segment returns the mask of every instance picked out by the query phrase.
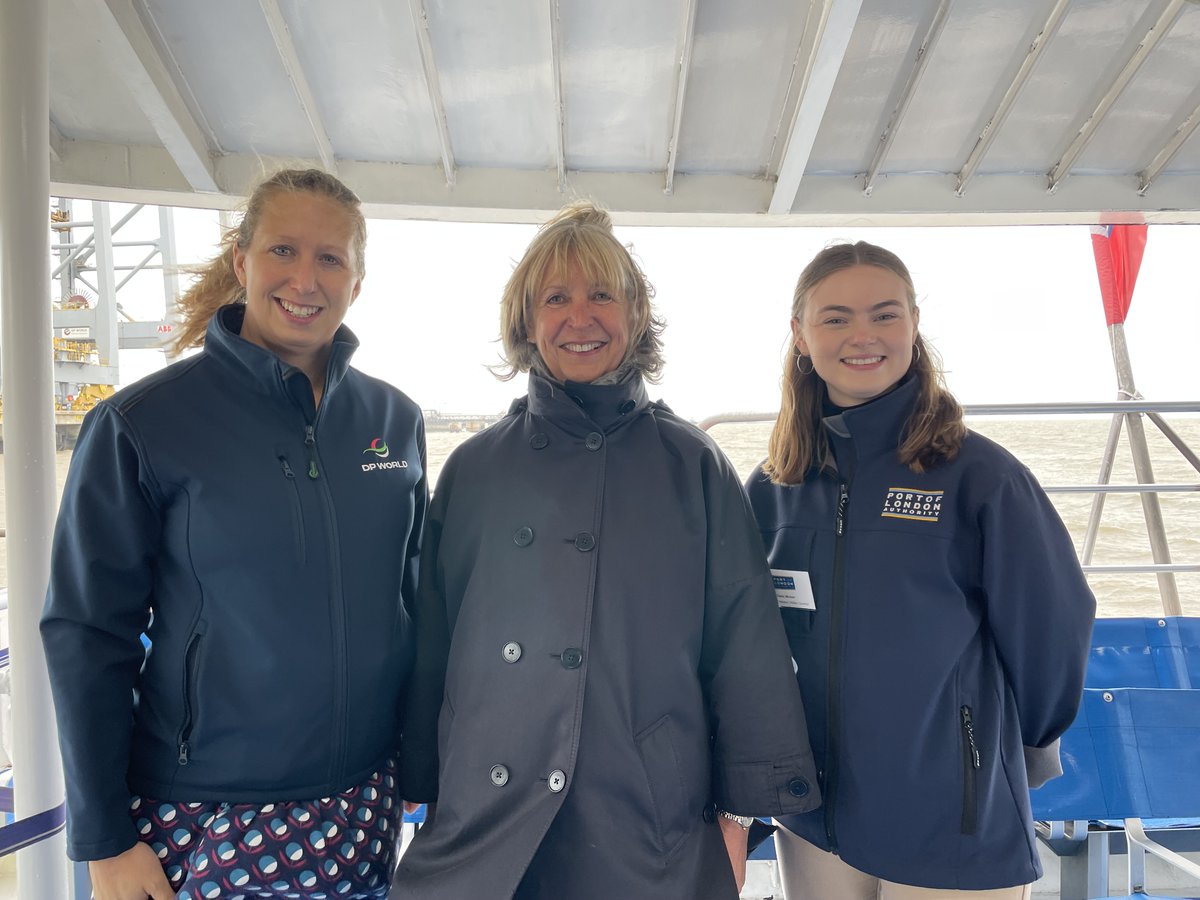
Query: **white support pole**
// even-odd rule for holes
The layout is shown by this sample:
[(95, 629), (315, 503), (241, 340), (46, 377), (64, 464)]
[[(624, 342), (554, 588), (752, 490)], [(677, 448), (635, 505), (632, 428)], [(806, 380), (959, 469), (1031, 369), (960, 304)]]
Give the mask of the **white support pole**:
[[(5, 465), (13, 716), (15, 812), (20, 819), (56, 808), (63, 802), (64, 788), (51, 698), (38, 624), (49, 576), (50, 543), (56, 504), (49, 259), (49, 173), (48, 4), (25, 0), (0, 0), (0, 199), (0, 314), (3, 322), (5, 405)], [(61, 900), (69, 895), (64, 840), (62, 832), (17, 852), (18, 900)]]
[[(1166, 535), (1158, 495), (1150, 492), (1140, 495), (1153, 559), (1156, 564), (1168, 564), (1172, 561)], [(1137, 413), (1127, 413), (1126, 418), (1130, 447), (1138, 484), (1154, 484), (1154, 476), (1141, 416)], [(1120, 323), (1109, 326), (1111, 345), (1121, 398), (1137, 398), (1123, 327)], [(1173, 616), (1183, 615), (1174, 574), (1170, 572), (1158, 572), (1157, 577), (1164, 615)]]
[(91, 205), (94, 232), (95, 263), (98, 294), (94, 338), (99, 356), (99, 365), (113, 368), (115, 382), (119, 363), (118, 354), (119, 341), (117, 288), (113, 247), (111, 217), (108, 203), (94, 200)]

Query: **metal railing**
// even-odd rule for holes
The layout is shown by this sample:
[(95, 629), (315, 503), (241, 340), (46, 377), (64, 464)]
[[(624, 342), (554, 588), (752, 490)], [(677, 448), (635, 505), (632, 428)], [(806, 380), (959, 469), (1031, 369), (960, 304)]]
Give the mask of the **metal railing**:
[[(1200, 483), (1157, 483), (1148, 479), (1135, 484), (1108, 484), (1122, 426), (1128, 420), (1136, 420), (1137, 428), (1129, 423), (1130, 446), (1138, 476), (1153, 476), (1140, 418), (1144, 415), (1152, 421), (1186, 461), (1200, 474), (1200, 456), (1163, 420), (1162, 413), (1200, 413), (1200, 400), (1155, 402), (1139, 398), (1106, 402), (973, 404), (963, 406), (965, 416), (1049, 416), (1111, 414), (1113, 418), (1101, 464), (1098, 483), (1042, 486), (1047, 493), (1091, 493), (1094, 497), (1080, 557), (1081, 568), (1088, 574), (1150, 573), (1157, 576), (1164, 615), (1182, 615), (1174, 574), (1200, 572), (1200, 563), (1176, 563), (1171, 561), (1165, 527), (1158, 504), (1158, 495), (1165, 493), (1200, 493)], [(1105, 498), (1108, 494), (1140, 494), (1154, 562), (1150, 564), (1094, 565), (1091, 561)], [(774, 422), (778, 414), (755, 412), (730, 412), (707, 417), (698, 424), (706, 432), (716, 425)]]

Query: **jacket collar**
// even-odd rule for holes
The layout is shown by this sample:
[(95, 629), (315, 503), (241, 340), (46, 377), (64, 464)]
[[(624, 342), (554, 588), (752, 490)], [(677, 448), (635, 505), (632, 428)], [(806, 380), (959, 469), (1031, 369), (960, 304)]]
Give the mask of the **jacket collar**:
[[(284, 362), (272, 352), (240, 337), (246, 308), (241, 302), (220, 307), (211, 319), (206, 332), (204, 352), (226, 370), (241, 384), (268, 396), (285, 396), (299, 401), (307, 395), (308, 403), (312, 402), (311, 388), (301, 370)], [(351, 358), (359, 345), (358, 338), (343, 324), (335, 333), (327, 367), (324, 398), (332, 394), (347, 372)]]
[(527, 402), (530, 413), (550, 419), (569, 433), (582, 435), (598, 429), (607, 435), (635, 418), (650, 405), (644, 382), (640, 374), (635, 373), (619, 383), (608, 385), (584, 384), (569, 382), (564, 384), (530, 371)]
[(912, 377), (888, 393), (864, 404), (846, 409), (838, 414), (824, 417), (821, 422), (827, 431), (832, 451), (836, 455), (853, 450), (859, 459), (885, 452), (895, 453), (900, 443), (904, 427), (919, 394), (919, 378)]

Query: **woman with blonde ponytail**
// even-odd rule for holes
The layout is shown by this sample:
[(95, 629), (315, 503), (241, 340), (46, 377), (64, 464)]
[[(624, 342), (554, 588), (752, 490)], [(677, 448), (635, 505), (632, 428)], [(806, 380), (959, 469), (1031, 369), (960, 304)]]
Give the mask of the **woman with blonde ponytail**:
[(342, 321), (362, 287), (366, 230), (358, 199), (343, 183), (319, 170), (283, 170), (257, 186), (240, 221), (179, 303), (184, 319), (174, 349), (203, 349), (122, 390), (90, 411), (79, 435), (60, 507), (42, 632), (55, 700), (67, 786), (68, 853), (89, 863), (95, 900), (336, 897), (381, 898), (388, 891), (400, 814), (395, 757), (412, 641), (408, 617), (427, 496), (423, 423), (418, 409), (403, 393), (350, 367), (357, 340)]
[(457, 448), (440, 474), (423, 551), (417, 617), (417, 659), (401, 748), (401, 793), (410, 800), (436, 801), (436, 810), (401, 859), (391, 900), (558, 900), (650, 900), (736, 900), (744, 872), (750, 816), (801, 812), (819, 803), (802, 711), (759, 538), (743, 492), (725, 456), (705, 435), (647, 396), (645, 384), (661, 372), (661, 323), (651, 307), (652, 289), (602, 209), (583, 201), (565, 208), (540, 229), (508, 281), (500, 308), (505, 377), (528, 372), (528, 392), (502, 421)]
[(941, 900), (945, 898), (1025, 900), (1040, 873), (1027, 791), (1049, 777), (1057, 763), (1056, 739), (1071, 723), (1079, 703), (1095, 605), (1062, 522), (1030, 472), (1002, 448), (963, 426), (961, 408), (944, 386), (936, 353), (921, 334), (913, 282), (902, 260), (882, 247), (862, 242), (833, 245), (818, 253), (799, 277), (791, 310), (791, 339), (783, 373), (783, 398), (766, 459), (746, 484), (770, 562), (819, 770), (823, 809), (780, 819), (775, 841), (787, 900)]

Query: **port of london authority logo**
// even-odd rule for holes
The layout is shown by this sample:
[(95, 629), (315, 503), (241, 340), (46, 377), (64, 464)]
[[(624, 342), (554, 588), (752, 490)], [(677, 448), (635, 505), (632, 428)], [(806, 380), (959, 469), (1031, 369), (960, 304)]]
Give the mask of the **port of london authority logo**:
[(944, 491), (925, 491), (896, 487), (892, 487), (887, 491), (881, 516), (916, 521), (935, 522), (939, 521)]

